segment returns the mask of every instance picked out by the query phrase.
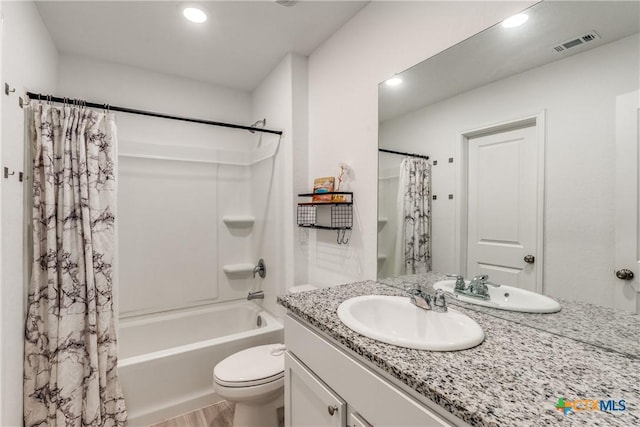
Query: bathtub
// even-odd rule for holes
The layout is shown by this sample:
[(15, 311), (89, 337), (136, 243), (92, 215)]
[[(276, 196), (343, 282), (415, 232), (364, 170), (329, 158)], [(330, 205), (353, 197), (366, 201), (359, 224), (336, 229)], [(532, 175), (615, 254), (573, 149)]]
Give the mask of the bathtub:
[(121, 320), (119, 332), (119, 356), (118, 369), (129, 417), (129, 427), (147, 426), (223, 400), (215, 394), (212, 383), (213, 367), (224, 358), (247, 347), (272, 343), (283, 342), (283, 326), (278, 320), (252, 302), (238, 301), (218, 304), (213, 306)]

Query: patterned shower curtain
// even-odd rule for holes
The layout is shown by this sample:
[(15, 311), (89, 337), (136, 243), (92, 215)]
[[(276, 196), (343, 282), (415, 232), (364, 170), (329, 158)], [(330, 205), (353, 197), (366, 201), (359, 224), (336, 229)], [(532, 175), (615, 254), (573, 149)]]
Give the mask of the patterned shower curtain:
[(114, 310), (112, 295), (114, 247), (116, 130), (113, 115), (81, 108), (65, 106), (61, 108), (36, 103), (33, 107), (30, 121), (33, 164), (33, 260), (25, 329), (24, 382), (24, 426), (98, 426), (102, 427), (123, 426), (126, 420), (125, 406), (117, 375), (117, 349)]
[(395, 266), (395, 275), (424, 273), (431, 270), (431, 172), (429, 163), (426, 159), (414, 158), (406, 158), (401, 162), (398, 193), (398, 227), (396, 237)]

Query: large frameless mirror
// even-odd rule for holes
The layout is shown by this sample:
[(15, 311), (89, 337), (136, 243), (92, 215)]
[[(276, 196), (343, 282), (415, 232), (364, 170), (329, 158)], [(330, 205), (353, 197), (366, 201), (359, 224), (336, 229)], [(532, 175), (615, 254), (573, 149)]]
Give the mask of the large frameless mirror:
[[(492, 280), (569, 301), (587, 319), (589, 307), (602, 307), (620, 310), (619, 314), (636, 313), (640, 304), (638, 280), (639, 241), (638, 232), (638, 94), (640, 69), (639, 2), (552, 1), (539, 3), (523, 12), (526, 17), (519, 26), (496, 25), (395, 76), (401, 83), (393, 85), (382, 82), (379, 87), (379, 174), (378, 279), (384, 279), (428, 271), (461, 274), (467, 277), (487, 273)], [(423, 208), (403, 206), (403, 194), (416, 188), (408, 188), (404, 176), (413, 173), (406, 165), (412, 163), (426, 164)], [(407, 241), (400, 231), (404, 221), (420, 217), (426, 217), (425, 238)], [(428, 266), (418, 268), (405, 261), (409, 249), (428, 257)], [(536, 318), (495, 310), (492, 314), (515, 320), (541, 324)], [(622, 270), (636, 272), (632, 281), (619, 278)]]

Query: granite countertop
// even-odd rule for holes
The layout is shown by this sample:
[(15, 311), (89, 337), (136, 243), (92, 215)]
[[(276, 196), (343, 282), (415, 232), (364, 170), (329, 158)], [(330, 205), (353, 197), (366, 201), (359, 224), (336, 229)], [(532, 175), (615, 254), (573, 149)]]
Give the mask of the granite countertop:
[[(583, 302), (553, 297), (562, 307), (560, 312), (547, 314), (541, 313), (526, 313), (494, 309), (465, 302), (446, 296), (448, 302), (454, 305), (468, 308), (548, 332), (585, 342), (635, 357), (640, 359), (640, 316), (635, 314)], [(406, 290), (410, 288), (421, 287), (434, 293), (433, 284), (440, 280), (447, 279), (444, 274), (430, 272), (425, 274), (411, 275), (382, 279), (380, 283)]]
[[(546, 425), (627, 426), (640, 425), (639, 403), (640, 399), (639, 375), (640, 371), (640, 359), (598, 347), (459, 306), (454, 308), (477, 321), (485, 332), (485, 341), (478, 346), (468, 350), (453, 352), (432, 352), (403, 348), (372, 340), (353, 331), (340, 322), (336, 310), (341, 302), (355, 296), (372, 294), (387, 295), (406, 295), (402, 289), (372, 281), (367, 281), (278, 297), (278, 302), (291, 312), (328, 336), (367, 363), (383, 370), (421, 395), (473, 426), (531, 426)], [(598, 400), (626, 400), (627, 411), (612, 412), (590, 411), (572, 411), (565, 415), (554, 407), (561, 397), (568, 401), (581, 399)]]

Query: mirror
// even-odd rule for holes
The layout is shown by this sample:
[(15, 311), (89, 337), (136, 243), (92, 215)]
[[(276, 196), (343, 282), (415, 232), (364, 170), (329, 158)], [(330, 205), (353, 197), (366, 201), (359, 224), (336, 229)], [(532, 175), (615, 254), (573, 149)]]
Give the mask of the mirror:
[[(545, 294), (565, 303), (576, 300), (571, 309), (563, 309), (568, 331), (575, 331), (575, 322), (585, 322), (583, 331), (593, 330), (593, 316), (624, 317), (623, 324), (638, 328), (638, 315), (633, 315), (640, 305), (638, 278), (638, 137), (622, 139), (621, 134), (638, 127), (638, 94), (640, 69), (639, 2), (552, 1), (539, 3), (524, 11), (529, 20), (514, 28), (496, 25), (397, 75), (403, 83), (379, 86), (379, 149), (428, 156), (430, 165), (430, 231), (431, 271), (463, 274), (467, 279), (477, 274), (489, 274), (491, 280)], [(391, 278), (407, 273), (396, 263), (398, 217), (403, 217), (398, 202), (399, 168), (404, 156), (382, 151), (379, 156), (378, 279)], [(468, 306), (498, 316), (562, 334), (563, 324), (552, 330), (532, 315)], [(612, 339), (592, 337), (592, 343), (639, 355), (637, 344), (631, 351), (621, 350)], [(620, 280), (614, 273), (624, 268), (635, 272), (634, 280)], [(634, 202), (627, 206), (629, 190)]]

